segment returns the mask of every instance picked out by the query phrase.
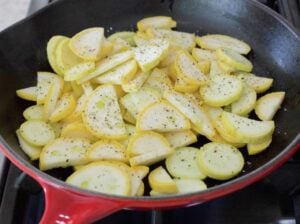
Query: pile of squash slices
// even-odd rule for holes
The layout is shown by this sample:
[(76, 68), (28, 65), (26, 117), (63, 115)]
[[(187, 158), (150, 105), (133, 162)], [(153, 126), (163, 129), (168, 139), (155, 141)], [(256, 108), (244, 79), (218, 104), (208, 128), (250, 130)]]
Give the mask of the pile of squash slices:
[[(273, 78), (257, 76), (251, 73), (253, 65), (245, 56), (252, 50), (248, 44), (233, 37), (217, 34), (198, 36), (192, 33), (175, 31), (176, 23), (172, 18), (164, 16), (154, 16), (137, 21), (137, 32), (123, 31), (105, 37), (103, 27), (88, 28), (70, 37), (55, 35), (47, 43), (47, 56), (53, 72), (38, 71), (37, 76), (37, 85), (17, 90), (17, 96), (36, 103), (23, 111), (25, 121), (16, 132), (21, 148), (33, 160), (39, 160), (39, 168), (44, 171), (56, 168), (74, 166), (74, 172), (66, 179), (67, 183), (86, 189), (103, 193), (126, 196), (155, 196), (179, 194), (206, 190), (205, 179), (228, 180), (241, 173), (245, 163), (241, 150), (247, 150), (249, 155), (255, 155), (267, 149), (271, 143), (275, 125), (273, 118), (283, 102), (285, 95), (284, 91), (265, 93), (273, 84)], [(199, 135), (206, 137), (210, 141), (198, 148), (190, 146), (196, 142)], [(150, 192), (144, 192), (146, 182), (150, 187)], [(247, 117), (253, 110), (255, 115), (253, 119)]]

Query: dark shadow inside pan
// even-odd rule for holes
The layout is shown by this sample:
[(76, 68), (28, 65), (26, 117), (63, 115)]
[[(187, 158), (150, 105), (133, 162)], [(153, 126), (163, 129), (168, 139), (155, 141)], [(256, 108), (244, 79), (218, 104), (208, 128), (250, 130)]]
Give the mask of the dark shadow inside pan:
[[(41, 70), (51, 71), (46, 58), (46, 44), (50, 37), (57, 34), (69, 36), (87, 27), (102, 26), (107, 30), (107, 35), (116, 31), (129, 30), (134, 30), (136, 22), (143, 17), (157, 15), (171, 15), (178, 23), (178, 30), (200, 34), (215, 33), (227, 34), (244, 40), (250, 44), (253, 49), (249, 56), (254, 65), (254, 73), (263, 76), (272, 77), (275, 81), (271, 91), (275, 90), (286, 91), (287, 95), (281, 110), (275, 116), (276, 128), (271, 146), (264, 152), (256, 156), (248, 157), (243, 148), (242, 150), (247, 162), (243, 171), (240, 176), (244, 175), (264, 165), (286, 148), (299, 132), (300, 126), (300, 107), (299, 103), (300, 83), (300, 40), (292, 31), (270, 15), (259, 9), (250, 1), (228, 0), (196, 0), (174, 1), (173, 10), (169, 10), (169, 3), (158, 0), (149, 1), (145, 0), (129, 0), (125, 1), (119, 0), (104, 1), (92, 0), (88, 1), (82, 0), (65, 0), (12, 28), (0, 34), (0, 134), (14, 151), (21, 155), (25, 161), (29, 161), (18, 145), (15, 131), (23, 121), (22, 112), (30, 103), (17, 98), (14, 90), (36, 84), (36, 71)], [(46, 173), (63, 180), (70, 174), (71, 169), (55, 169)], [(195, 146), (200, 147), (206, 140), (202, 137)], [(208, 184), (211, 186), (219, 183), (208, 179)]]

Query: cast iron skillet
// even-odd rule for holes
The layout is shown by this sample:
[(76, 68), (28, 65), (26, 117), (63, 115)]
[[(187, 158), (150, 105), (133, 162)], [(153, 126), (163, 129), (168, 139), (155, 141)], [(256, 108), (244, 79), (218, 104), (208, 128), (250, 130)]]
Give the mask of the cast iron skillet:
[[(85, 223), (94, 221), (122, 208), (160, 208), (191, 205), (203, 202), (229, 193), (239, 189), (263, 177), (281, 165), (299, 148), (300, 108), (300, 37), (298, 32), (288, 25), (284, 19), (266, 7), (254, 1), (248, 0), (179, 0), (175, 1), (171, 10), (168, 2), (162, 2), (158, 0), (63, 0), (55, 3), (1, 33), (0, 38), (0, 130), (2, 150), (10, 160), (25, 172), (34, 178), (42, 185), (46, 195), (46, 208), (41, 223)], [(45, 173), (39, 171), (20, 149), (15, 135), (15, 131), (23, 121), (22, 112), (30, 104), (19, 99), (15, 95), (15, 90), (36, 84), (36, 71), (41, 70), (50, 70), (46, 57), (46, 44), (50, 37), (57, 34), (70, 36), (87, 27), (102, 26), (107, 29), (107, 33), (124, 30), (133, 30), (137, 21), (144, 17), (155, 15), (171, 15), (178, 23), (178, 30), (193, 32), (200, 34), (215, 33), (228, 34), (244, 40), (250, 44), (253, 50), (249, 57), (254, 63), (254, 73), (274, 78), (275, 82), (271, 90), (281, 90), (287, 93), (282, 109), (276, 114), (276, 128), (272, 144), (268, 150), (258, 156), (246, 157), (247, 162), (244, 170), (239, 177), (229, 181), (220, 183), (209, 181), (210, 188), (206, 191), (185, 195), (153, 198), (145, 197), (120, 197), (91, 192), (69, 186), (59, 179), (64, 179), (71, 171), (58, 169)], [(200, 138), (198, 146), (203, 143)]]

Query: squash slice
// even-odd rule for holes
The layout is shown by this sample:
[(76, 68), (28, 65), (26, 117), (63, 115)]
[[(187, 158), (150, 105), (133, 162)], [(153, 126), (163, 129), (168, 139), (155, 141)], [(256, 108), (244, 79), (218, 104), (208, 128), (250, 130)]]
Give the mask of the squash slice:
[(130, 93), (127, 94), (120, 99), (120, 102), (129, 113), (135, 118), (137, 118), (138, 114), (142, 111), (147, 107), (152, 104), (160, 101), (162, 97), (159, 92), (155, 89), (154, 88), (142, 87), (139, 91)]
[(56, 50), (58, 45), (62, 40), (67, 39), (67, 37), (58, 35), (51, 37), (47, 44), (47, 57), (50, 65), (54, 72), (59, 75), (63, 76), (64, 73), (58, 65), (56, 59), (57, 61), (56, 54)]
[(194, 131), (195, 129), (197, 133), (207, 136), (212, 136), (216, 133), (215, 132), (214, 128), (206, 113), (203, 109), (199, 104), (199, 103), (180, 93), (174, 91), (164, 92), (164, 98), (175, 107), (185, 115), (191, 121)]
[(211, 77), (210, 83), (206, 86), (201, 87), (200, 90), (201, 97), (202, 97), (204, 102), (209, 105), (212, 106), (216, 107), (228, 105), (235, 101), (239, 99), (241, 95), (243, 90), (243, 86), (241, 81), (235, 77), (234, 76), (226, 75), (218, 75)]
[(29, 120), (31, 121), (27, 121), (22, 124), (21, 123), (19, 134), (20, 132), (21, 137), (24, 138), (25, 141), (34, 146), (43, 146), (49, 143), (55, 139), (55, 134), (51, 126), (45, 122), (44, 121), (34, 120)]
[(162, 102), (152, 104), (147, 107), (139, 114), (137, 118), (137, 122), (136, 126), (138, 130), (144, 131), (153, 130), (161, 132), (179, 131), (191, 129), (190, 123), (188, 119), (179, 111), (177, 109), (167, 102), (162, 101)]
[(273, 79), (271, 78), (269, 78), (257, 76), (251, 73), (241, 72), (235, 73), (235, 75), (245, 83), (251, 87), (258, 93), (262, 93), (266, 91), (271, 87), (273, 83)]
[(227, 130), (230, 135), (234, 137), (237, 141), (244, 143), (256, 142), (261, 141), (265, 139), (270, 135), (273, 133), (275, 127), (274, 122), (275, 121), (258, 121), (230, 113), (224, 111), (221, 116), (221, 119), (225, 129)]
[(204, 174), (211, 178), (219, 180), (225, 180), (230, 179), (235, 176), (239, 174), (242, 170), (244, 165), (244, 160), (243, 156), (239, 150), (232, 146), (228, 144), (220, 143), (215, 143), (211, 142), (206, 144), (200, 148), (197, 159), (199, 167)]
[(217, 49), (216, 54), (218, 59), (226, 65), (228, 65), (228, 67), (232, 67), (234, 69), (247, 72), (251, 72), (253, 68), (253, 66), (251, 62), (245, 57), (236, 52), (236, 51), (228, 49), (229, 48), (224, 48), (222, 49)]
[(133, 53), (131, 50), (127, 50), (129, 51), (126, 51), (115, 54), (103, 59), (96, 63), (95, 70), (87, 75), (76, 81), (80, 84), (81, 84), (94, 78), (100, 75), (127, 61), (133, 57)]
[(137, 23), (137, 27), (139, 31), (145, 31), (149, 28), (161, 28), (168, 29), (176, 27), (176, 21), (174, 21), (171, 17), (163, 16), (153, 16), (155, 17), (150, 17), (144, 18)]
[(105, 73), (100, 76), (93, 79), (94, 84), (95, 83), (104, 84), (115, 84), (120, 85), (124, 84), (128, 82), (133, 78), (136, 73), (138, 68), (136, 63), (135, 60), (131, 60), (129, 61), (124, 63), (113, 69), (112, 70)]
[(35, 146), (30, 144), (21, 136), (20, 131), (21, 130), (17, 130), (16, 132), (19, 143), (21, 148), (25, 153), (25, 154), (29, 156), (31, 160), (35, 160), (39, 159), (42, 148), (38, 146)]
[(86, 155), (87, 151), (90, 146), (90, 142), (86, 139), (80, 138), (58, 138), (53, 141), (45, 146), (42, 151), (40, 157), (40, 161), (39, 166), (41, 170), (47, 170), (60, 167), (66, 167), (71, 166), (84, 165), (89, 162)]
[(177, 193), (178, 191), (176, 184), (172, 178), (169, 175), (164, 168), (160, 166), (149, 173), (148, 179), (150, 186), (152, 190), (161, 193)]
[(219, 48), (228, 48), (237, 52), (241, 54), (247, 54), (249, 53), (251, 49), (249, 45), (242, 41), (232, 37), (225, 35), (215, 34), (212, 34), (203, 36), (199, 37), (196, 37), (196, 42), (201, 48), (209, 50), (216, 50)]
[(88, 98), (85, 105), (85, 108), (82, 114), (83, 122), (86, 126), (89, 131), (94, 135), (99, 138), (103, 138), (114, 139), (120, 140), (126, 138), (127, 135), (125, 125), (123, 121), (115, 89), (112, 85), (104, 85), (97, 87), (93, 92)]
[(79, 57), (85, 60), (89, 60), (96, 61), (99, 57), (101, 53), (104, 40), (104, 28), (100, 27), (96, 27), (94, 28), (89, 28), (82, 31), (78, 33), (74, 36), (71, 39), (69, 45), (71, 50)]
[(193, 132), (189, 130), (186, 130), (184, 131), (168, 132), (164, 133), (164, 137), (167, 139), (170, 144), (170, 145), (172, 148), (176, 148), (186, 146), (191, 144), (197, 142), (197, 137)]
[(17, 96), (25, 100), (32, 101), (37, 101), (37, 89), (39, 89), (35, 86), (31, 87), (29, 87), (17, 90), (16, 92)]
[(89, 161), (107, 160), (114, 161), (126, 162), (127, 160), (126, 156), (125, 151), (126, 150), (124, 146), (118, 142), (113, 140), (100, 140), (92, 145), (89, 149), (87, 155)]
[(120, 168), (116, 164), (104, 161), (95, 162), (88, 165), (80, 169), (67, 178), (66, 182), (69, 184), (88, 190), (90, 190), (106, 194), (109, 194), (125, 196), (130, 196), (131, 189), (130, 182), (130, 178), (128, 173)]
[(166, 167), (168, 171), (173, 177), (180, 178), (201, 179), (205, 179), (206, 175), (202, 172), (198, 165), (197, 160), (197, 156), (199, 152), (199, 149), (191, 147), (184, 147), (180, 148), (177, 148), (175, 152), (166, 159)]
[(257, 103), (256, 101), (255, 112), (256, 114), (259, 118), (260, 119), (265, 121), (272, 120), (274, 116), (280, 107), (283, 101), (285, 96), (285, 92), (274, 92), (267, 94), (258, 99)]
[(177, 54), (176, 59), (174, 63), (176, 74), (184, 79), (187, 83), (195, 85), (205, 85), (208, 83), (208, 79), (202, 72), (197, 63), (192, 57), (189, 53), (182, 51)]

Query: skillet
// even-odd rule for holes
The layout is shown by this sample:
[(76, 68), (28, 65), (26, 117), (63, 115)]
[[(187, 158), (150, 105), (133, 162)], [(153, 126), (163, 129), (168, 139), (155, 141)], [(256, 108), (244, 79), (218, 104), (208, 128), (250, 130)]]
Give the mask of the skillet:
[[(0, 131), (1, 149), (10, 160), (26, 173), (36, 179), (43, 187), (46, 198), (46, 207), (41, 223), (90, 223), (123, 208), (138, 209), (163, 208), (170, 208), (180, 206), (188, 206), (207, 201), (235, 191), (248, 185), (270, 173), (281, 165), (299, 149), (300, 127), (300, 34), (293, 28), (280, 16), (268, 8), (253, 0), (180, 0), (169, 2), (157, 0), (88, 0), (62, 0), (54, 3), (22, 21), (0, 33)], [(243, 40), (251, 45), (252, 51), (249, 56), (254, 65), (254, 74), (275, 78), (275, 82), (271, 90), (287, 91), (286, 97), (281, 109), (275, 116), (276, 126), (273, 141), (268, 150), (256, 156), (248, 157), (245, 153), (246, 164), (242, 173), (237, 177), (226, 182), (209, 181), (210, 189), (200, 192), (178, 196), (144, 197), (121, 197), (91, 192), (67, 185), (63, 181), (70, 173), (70, 169), (57, 169), (46, 172), (39, 171), (35, 163), (30, 161), (19, 147), (15, 131), (23, 121), (22, 111), (31, 104), (16, 97), (15, 90), (34, 85), (36, 81), (36, 71), (41, 70), (51, 71), (46, 56), (46, 44), (50, 37), (57, 34), (70, 36), (87, 27), (102, 26), (107, 30), (107, 35), (116, 31), (129, 30), (134, 30), (136, 22), (142, 18), (155, 15), (165, 15), (172, 16), (178, 23), (178, 30), (201, 34), (216, 33), (227, 34)], [(199, 138), (198, 147), (203, 144), (203, 140)]]

